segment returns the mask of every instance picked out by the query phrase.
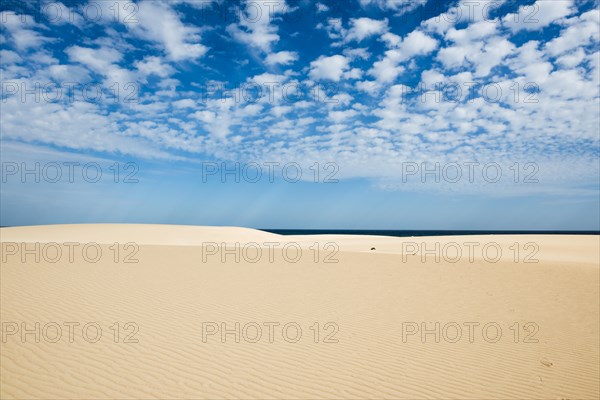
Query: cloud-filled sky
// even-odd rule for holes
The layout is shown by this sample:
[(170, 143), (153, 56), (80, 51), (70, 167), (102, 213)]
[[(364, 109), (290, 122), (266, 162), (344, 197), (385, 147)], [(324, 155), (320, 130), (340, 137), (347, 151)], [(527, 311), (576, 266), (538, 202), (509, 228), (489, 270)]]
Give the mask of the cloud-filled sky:
[[(2, 182), (0, 225), (82, 222), (148, 222), (286, 228), (441, 229), (600, 229), (600, 14), (597, 0), (479, 0), (475, 1), (407, 0), (272, 0), (8, 1), (0, 5), (0, 35)], [(88, 163), (104, 175), (97, 181), (81, 174)]]

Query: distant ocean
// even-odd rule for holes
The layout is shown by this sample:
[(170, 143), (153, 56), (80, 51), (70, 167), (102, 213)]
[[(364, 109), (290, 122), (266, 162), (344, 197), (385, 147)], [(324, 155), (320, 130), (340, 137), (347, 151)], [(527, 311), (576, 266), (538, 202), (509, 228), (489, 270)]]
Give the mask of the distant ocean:
[(325, 234), (344, 235), (368, 235), (387, 236), (402, 237), (425, 236), (448, 236), (471, 235), (513, 235), (517, 234), (538, 235), (600, 235), (600, 231), (537, 231), (533, 230), (529, 231), (517, 230), (496, 231), (478, 230), (351, 230), (325, 229), (321, 230), (293, 229), (260, 229), (264, 231), (284, 235), (321, 235)]
[[(569, 235), (600, 235), (600, 231), (562, 231), (558, 230), (554, 231), (542, 230), (507, 230), (503, 231), (489, 230), (355, 230), (333, 229), (260, 229), (258, 230), (283, 235), (366, 235), (385, 236), (402, 237), (425, 236), (449, 236), (472, 235)], [(10, 226), (0, 226), (1, 229)]]

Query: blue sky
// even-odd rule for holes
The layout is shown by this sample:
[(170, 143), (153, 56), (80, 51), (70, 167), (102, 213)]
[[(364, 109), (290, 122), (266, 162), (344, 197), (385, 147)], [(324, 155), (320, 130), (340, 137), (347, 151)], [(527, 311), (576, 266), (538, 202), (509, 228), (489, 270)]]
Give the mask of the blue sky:
[(159, 0), (103, 1), (2, 1), (0, 35), (2, 180), (0, 225), (100, 222), (128, 222), (242, 226), (268, 228), (446, 229), (600, 229), (600, 52), (600, 17), (597, 0), (449, 1), (430, 0), (260, 1)]

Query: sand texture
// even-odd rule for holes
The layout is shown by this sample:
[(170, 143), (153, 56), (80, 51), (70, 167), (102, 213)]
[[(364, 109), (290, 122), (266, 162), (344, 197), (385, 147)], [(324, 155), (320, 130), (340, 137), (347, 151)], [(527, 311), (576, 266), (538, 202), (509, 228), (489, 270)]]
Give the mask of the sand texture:
[[(598, 399), (600, 395), (599, 344), (600, 237), (596, 236), (483, 236), (404, 238), (361, 236), (281, 236), (245, 228), (141, 225), (66, 225), (0, 229), (2, 260), (0, 271), (2, 336), (0, 362), (0, 399), (224, 399), (389, 399)], [(455, 257), (457, 245), (463, 253)]]

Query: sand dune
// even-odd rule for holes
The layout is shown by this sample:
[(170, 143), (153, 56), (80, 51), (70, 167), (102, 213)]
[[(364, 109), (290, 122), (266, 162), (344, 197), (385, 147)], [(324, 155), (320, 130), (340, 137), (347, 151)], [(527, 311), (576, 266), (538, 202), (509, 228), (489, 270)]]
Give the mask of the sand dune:
[(58, 242), (78, 241), (83, 242), (96, 242), (100, 244), (135, 242), (140, 245), (198, 245), (205, 241), (222, 242), (233, 242), (237, 241), (244, 242), (267, 240), (278, 237), (279, 235), (253, 229), (236, 227), (208, 227), (173, 225), (131, 224), (91, 224), (67, 225), (55, 225), (24, 227), (2, 228), (2, 241), (21, 242), (21, 241)]
[[(600, 396), (599, 339), (600, 242), (598, 236), (494, 236), (403, 238), (322, 235), (309, 237), (283, 236), (243, 228), (140, 225), (67, 225), (0, 229), (3, 256), (0, 270), (2, 338), (0, 357), (0, 398), (111, 399), (158, 398), (329, 399), (395, 398), (428, 399), (596, 399)], [(455, 249), (464, 252), (457, 259)]]

